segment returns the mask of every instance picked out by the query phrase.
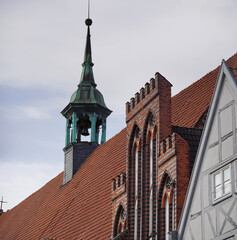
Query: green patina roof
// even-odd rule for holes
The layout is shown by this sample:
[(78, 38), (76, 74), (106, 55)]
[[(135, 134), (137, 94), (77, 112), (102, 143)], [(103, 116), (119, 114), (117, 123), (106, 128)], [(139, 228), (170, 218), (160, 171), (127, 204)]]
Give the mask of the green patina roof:
[(96, 87), (96, 85), (94, 79), (93, 72), (92, 68), (94, 64), (92, 62), (91, 44), (90, 37), (90, 28), (88, 25), (87, 36), (85, 50), (84, 57), (84, 61), (82, 65), (82, 67), (83, 67), (80, 81), (79, 86), (82, 85), (92, 85)]
[(86, 43), (84, 56), (84, 60), (82, 66), (82, 71), (80, 81), (77, 89), (72, 95), (69, 103), (62, 111), (63, 116), (67, 118), (71, 117), (72, 113), (75, 112), (83, 114), (94, 112), (102, 116), (106, 117), (110, 115), (111, 111), (107, 107), (104, 101), (103, 94), (95, 87), (97, 86), (94, 80), (93, 71), (92, 54), (91, 50), (90, 31), (90, 27), (92, 23), (92, 19), (87, 19), (85, 23), (88, 26), (87, 31)]
[(96, 84), (94, 80), (93, 72), (92, 68), (94, 64), (92, 62), (91, 44), (90, 37), (90, 25), (92, 24), (92, 20), (88, 19), (86, 21), (86, 25), (88, 26), (87, 33), (86, 43), (84, 57), (84, 61), (82, 65), (82, 70), (80, 82), (78, 86), (78, 89), (74, 92), (72, 96), (71, 95), (70, 103), (88, 104), (92, 103), (92, 104), (96, 103), (106, 108), (107, 108), (105, 104), (103, 96), (100, 92), (100, 91), (96, 89)]
[(71, 95), (70, 103), (95, 103), (99, 104), (104, 107), (107, 108), (105, 104), (103, 96), (100, 92), (100, 91), (95, 88), (95, 87), (90, 85), (88, 86), (81, 86), (79, 85), (78, 89), (74, 92), (72, 96)]

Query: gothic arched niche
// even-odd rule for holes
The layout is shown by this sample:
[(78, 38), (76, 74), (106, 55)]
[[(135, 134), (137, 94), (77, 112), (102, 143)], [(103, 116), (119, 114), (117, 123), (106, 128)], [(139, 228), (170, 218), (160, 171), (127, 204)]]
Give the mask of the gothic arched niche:
[[(149, 112), (146, 117), (145, 121), (143, 129), (144, 129), (143, 134), (143, 141), (145, 145), (148, 140), (149, 142), (149, 137), (150, 137), (154, 138), (153, 133), (153, 129), (154, 129), (156, 124), (154, 123), (156, 122), (154, 114), (150, 111)], [(150, 131), (150, 135), (149, 133)]]
[[(137, 232), (139, 232), (139, 225), (138, 221), (140, 212), (139, 213), (140, 205), (140, 200), (141, 188), (140, 184), (141, 176), (140, 169), (139, 169), (141, 161), (141, 142), (142, 132), (138, 125), (136, 124), (135, 123), (131, 132), (131, 136), (129, 142), (129, 155), (128, 168), (132, 170), (130, 172), (129, 170), (128, 179), (128, 211), (129, 219), (128, 226), (130, 230), (130, 234), (133, 235), (134, 233), (134, 238), (137, 238)], [(131, 221), (131, 219), (133, 220), (135, 221)]]
[(134, 144), (135, 142), (138, 147), (140, 144), (141, 131), (138, 125), (136, 124), (134, 124), (133, 129), (132, 129), (130, 138), (129, 143), (129, 152), (131, 155), (133, 150)]
[(118, 208), (115, 219), (114, 230), (114, 237), (115, 237), (123, 232), (127, 227), (127, 219), (126, 212), (123, 206), (122, 205), (121, 203), (120, 206)]
[(143, 235), (147, 235), (151, 236), (156, 230), (155, 221), (156, 223), (156, 183), (157, 175), (156, 171), (157, 167), (157, 133), (156, 118), (154, 113), (150, 109), (145, 119), (143, 128), (142, 149), (142, 162), (143, 170), (142, 168), (143, 176), (143, 191), (142, 195), (144, 204), (142, 209), (143, 215), (146, 219), (150, 219), (142, 224), (144, 225), (143, 229), (148, 229), (148, 232), (143, 231)]
[(174, 221), (174, 204), (173, 200), (174, 182), (171, 176), (166, 170), (163, 174), (160, 185), (159, 189), (158, 200), (158, 212), (160, 213), (160, 217), (158, 220), (158, 229), (159, 235), (165, 237), (165, 239), (168, 239), (168, 232), (173, 229)]

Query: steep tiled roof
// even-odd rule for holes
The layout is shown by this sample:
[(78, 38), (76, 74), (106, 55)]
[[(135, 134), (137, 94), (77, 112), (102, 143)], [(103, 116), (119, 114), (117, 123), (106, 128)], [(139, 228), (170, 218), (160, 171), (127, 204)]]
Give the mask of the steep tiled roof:
[[(111, 193), (111, 180), (122, 172), (126, 172), (126, 129), (124, 129), (111, 139), (97, 148), (84, 163), (72, 179), (67, 185), (61, 186), (63, 181), (63, 173), (60, 174), (13, 209), (0, 216), (0, 237), (2, 240), (43, 239), (71, 240), (80, 239), (109, 239), (111, 234), (111, 214), (112, 210)], [(212, 95), (219, 69), (217, 68), (172, 98), (172, 124), (185, 127), (194, 127), (209, 105), (211, 100)], [(237, 53), (226, 61), (233, 74), (237, 66)]]
[[(218, 67), (212, 71), (207, 74), (202, 78), (185, 89), (173, 97), (172, 98), (172, 123), (173, 125), (189, 127), (194, 127), (198, 120), (208, 107), (210, 103), (212, 95), (215, 85), (219, 71), (220, 67)], [(232, 71), (233, 75), (237, 78), (237, 53), (236, 53), (226, 61), (227, 64)]]
[(71, 239), (109, 239), (111, 234), (111, 180), (120, 173), (126, 171), (126, 128), (118, 134), (95, 150), (67, 185), (61, 186), (63, 179), (63, 173), (59, 175), (13, 209), (3, 214), (0, 218), (0, 239), (5, 239), (9, 240), (14, 239), (33, 239), (54, 238), (62, 240)]

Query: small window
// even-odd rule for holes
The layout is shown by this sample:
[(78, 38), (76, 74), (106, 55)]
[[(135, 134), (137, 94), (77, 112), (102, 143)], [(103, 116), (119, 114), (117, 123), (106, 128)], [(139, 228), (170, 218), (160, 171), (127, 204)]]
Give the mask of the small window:
[(229, 165), (225, 167), (221, 169), (220, 169), (212, 174), (213, 190), (213, 201), (214, 203), (230, 195), (231, 195), (231, 170), (230, 165)]

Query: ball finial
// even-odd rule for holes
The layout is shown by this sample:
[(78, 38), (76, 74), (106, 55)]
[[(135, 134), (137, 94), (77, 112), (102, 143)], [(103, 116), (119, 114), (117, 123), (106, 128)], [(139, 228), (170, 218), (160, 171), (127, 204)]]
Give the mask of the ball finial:
[(91, 26), (92, 24), (92, 20), (89, 18), (88, 17), (85, 21), (85, 23), (87, 26)]

